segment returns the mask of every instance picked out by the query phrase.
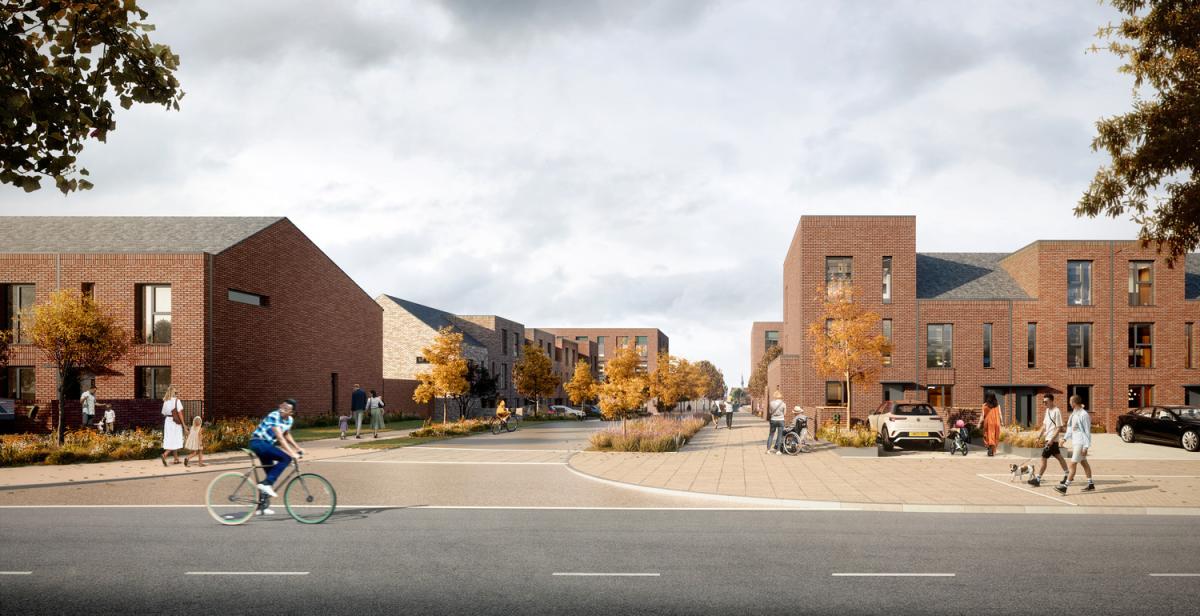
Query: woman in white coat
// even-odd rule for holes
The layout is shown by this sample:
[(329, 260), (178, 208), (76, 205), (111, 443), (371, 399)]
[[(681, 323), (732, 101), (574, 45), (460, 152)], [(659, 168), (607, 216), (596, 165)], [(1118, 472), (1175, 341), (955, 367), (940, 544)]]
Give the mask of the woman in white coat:
[(166, 458), (168, 453), (172, 454), (174, 458), (173, 464), (180, 464), (178, 450), (184, 446), (182, 403), (178, 400), (175, 387), (168, 388), (163, 400), (162, 413), (164, 417), (163, 440), (163, 452), (160, 458), (163, 465), (167, 466)]

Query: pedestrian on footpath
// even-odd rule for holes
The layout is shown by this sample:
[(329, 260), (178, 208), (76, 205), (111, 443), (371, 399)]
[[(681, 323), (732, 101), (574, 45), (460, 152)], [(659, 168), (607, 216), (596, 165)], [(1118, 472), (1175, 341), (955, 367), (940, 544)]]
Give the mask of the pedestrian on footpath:
[(178, 450), (183, 447), (184, 443), (182, 407), (182, 403), (178, 400), (175, 387), (171, 386), (167, 389), (163, 402), (161, 412), (164, 417), (163, 440), (163, 447), (164, 451), (159, 458), (164, 466), (168, 465), (166, 460), (168, 452), (174, 456), (173, 464), (180, 464)]
[(985, 401), (982, 408), (979, 428), (983, 434), (983, 438), (989, 457), (994, 456), (999, 441), (1001, 430), (1001, 411), (995, 394), (989, 392), (985, 397)]
[(1044, 442), (1039, 469), (1036, 475), (1028, 481), (1029, 486), (1040, 487), (1043, 474), (1047, 468), (1048, 460), (1052, 457), (1057, 460), (1063, 471), (1063, 479), (1061, 483), (1065, 483), (1068, 476), (1068, 466), (1061, 453), (1060, 446), (1061, 437), (1065, 427), (1061, 412), (1054, 403), (1054, 398), (1053, 394), (1046, 393), (1042, 400), (1046, 407), (1043, 423), (1042, 438)]
[(106, 409), (103, 418), (103, 424), (105, 427), (105, 432), (108, 434), (115, 434), (115, 412), (111, 405), (112, 404), (105, 404)]
[(190, 461), (193, 457), (197, 457), (197, 465), (202, 467), (207, 465), (203, 460), (203, 435), (202, 416), (196, 415), (193, 420), (191, 429), (188, 432), (184, 447), (190, 452), (184, 459), (184, 466), (190, 466)]
[(82, 424), (83, 428), (95, 428), (94, 419), (96, 404), (96, 398), (95, 394), (97, 389), (94, 383), (82, 394), (80, 398), (82, 413)]
[(1054, 488), (1061, 494), (1066, 494), (1069, 487), (1075, 477), (1077, 466), (1082, 464), (1087, 480), (1087, 484), (1082, 491), (1090, 492), (1095, 490), (1091, 468), (1086, 456), (1091, 444), (1091, 428), (1090, 415), (1084, 407), (1080, 396), (1074, 395), (1069, 399), (1073, 410), (1068, 419), (1064, 440), (1070, 440), (1072, 453), (1068, 477), (1059, 485)]
[(371, 428), (373, 431), (373, 438), (378, 438), (378, 432), (386, 427), (384, 421), (384, 403), (382, 399), (375, 390), (371, 390), (370, 395), (366, 403), (366, 407), (370, 414), (371, 422)]
[(364, 414), (366, 409), (367, 395), (365, 391), (361, 389), (360, 384), (355, 383), (351, 398), (351, 412), (354, 417), (356, 429), (355, 436), (356, 439), (361, 439), (361, 428)]
[(338, 418), (338, 424), (340, 432), (340, 439), (343, 440), (347, 438), (348, 427), (348, 423), (350, 419), (350, 415), (340, 415)]
[(714, 429), (719, 429), (720, 425), (720, 421), (722, 414), (721, 402), (715, 402), (713, 406), (711, 411)]
[(726, 426), (728, 429), (732, 429), (732, 418), (734, 411), (734, 406), (726, 406), (724, 415), (726, 422)]
[[(766, 453), (773, 453), (777, 455), (782, 455), (783, 433), (784, 422), (786, 414), (786, 408), (781, 391), (777, 388), (773, 394), (773, 398), (768, 407), (769, 427), (769, 432)], [(771, 444), (774, 438), (774, 446)]]

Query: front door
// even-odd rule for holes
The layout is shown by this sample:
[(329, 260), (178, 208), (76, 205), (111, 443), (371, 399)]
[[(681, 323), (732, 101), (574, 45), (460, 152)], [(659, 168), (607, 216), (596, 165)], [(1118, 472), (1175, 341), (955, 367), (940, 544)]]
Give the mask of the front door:
[(902, 384), (883, 384), (883, 401), (902, 401), (904, 398), (904, 388)]
[(1029, 427), (1034, 425), (1037, 419), (1037, 406), (1036, 401), (1037, 393), (1031, 390), (1017, 390), (1015, 393), (1015, 422), (1022, 427)]
[(1187, 387), (1185, 390), (1186, 404), (1192, 406), (1200, 406), (1200, 387)]

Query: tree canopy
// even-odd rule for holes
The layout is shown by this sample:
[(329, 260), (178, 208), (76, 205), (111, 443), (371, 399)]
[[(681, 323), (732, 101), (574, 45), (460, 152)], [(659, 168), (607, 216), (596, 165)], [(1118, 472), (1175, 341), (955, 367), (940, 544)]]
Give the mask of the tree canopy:
[(587, 361), (581, 359), (576, 362), (572, 379), (564, 384), (564, 388), (573, 404), (579, 405), (594, 399), (597, 386), (593, 378), (591, 367)]
[(419, 383), (413, 394), (413, 400), (419, 403), (426, 403), (438, 397), (443, 398), (443, 423), (447, 422), (447, 407), (446, 398), (460, 396), (469, 391), (470, 384), (467, 379), (468, 369), (468, 361), (462, 354), (463, 334), (448, 326), (441, 328), (431, 345), (422, 349), (422, 355), (430, 366), (430, 370), (416, 375)]
[(1194, 2), (1158, 0), (1109, 0), (1125, 16), (1119, 24), (1100, 27), (1096, 36), (1107, 43), (1091, 50), (1106, 49), (1124, 60), (1119, 70), (1134, 77), (1133, 108), (1127, 113), (1098, 120), (1092, 151), (1106, 151), (1112, 163), (1099, 169), (1076, 207), (1075, 215), (1093, 217), (1103, 214), (1114, 218), (1130, 211), (1134, 221), (1141, 225), (1140, 237), (1145, 243), (1153, 242), (1166, 252), (1171, 265), (1200, 242), (1200, 57), (1200, 11)]
[(764, 398), (766, 389), (768, 384), (767, 379), (767, 373), (770, 363), (780, 356), (784, 349), (779, 345), (775, 345), (768, 348), (756, 366), (754, 366), (750, 379), (747, 384), (748, 393), (751, 398)]
[(0, 181), (31, 192), (40, 188), (42, 176), (51, 178), (62, 193), (91, 188), (88, 170), (76, 165), (86, 139), (104, 141), (115, 126), (113, 102), (127, 109), (135, 103), (151, 103), (178, 110), (183, 93), (174, 74), (180, 61), (167, 45), (153, 42), (148, 35), (155, 27), (144, 21), (149, 15), (133, 0), (7, 0), (0, 4), (0, 129)]
[(722, 372), (713, 364), (707, 360), (701, 360), (695, 364), (697, 369), (703, 376), (703, 392), (699, 397), (706, 398), (712, 400), (719, 400), (724, 399), (727, 389)]
[(863, 382), (873, 377), (882, 368), (882, 356), (891, 349), (880, 329), (880, 317), (854, 301), (857, 290), (854, 286), (844, 285), (828, 295), (822, 290), (823, 312), (820, 320), (811, 324), (808, 333), (813, 346), (813, 365), (817, 372), (825, 377), (838, 376), (845, 385), (847, 400), (847, 417), (849, 417), (851, 385), (855, 382)]
[(525, 351), (515, 364), (513, 368), (514, 382), (517, 390), (522, 396), (537, 400), (540, 407), (540, 400), (555, 393), (560, 384), (559, 378), (554, 374), (552, 362), (547, 354), (540, 346), (526, 345)]
[(640, 367), (641, 355), (635, 345), (631, 344), (623, 348), (619, 348), (606, 364), (606, 381), (598, 387), (599, 402), (602, 415), (607, 419), (623, 419), (641, 409), (649, 399), (649, 385), (646, 373)]

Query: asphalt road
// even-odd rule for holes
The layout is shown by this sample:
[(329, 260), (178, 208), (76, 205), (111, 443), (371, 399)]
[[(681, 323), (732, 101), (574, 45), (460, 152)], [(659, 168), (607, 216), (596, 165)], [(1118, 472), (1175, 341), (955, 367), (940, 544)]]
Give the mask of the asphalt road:
[[(6, 510), (0, 529), (0, 571), (31, 573), (0, 576), (0, 606), (9, 614), (92, 613), (290, 613), (357, 614), (410, 612), (424, 614), (780, 613), (865, 614), (1195, 613), (1200, 577), (1154, 577), (1150, 574), (1200, 573), (1194, 519), (1105, 516), (982, 516), (851, 512), (442, 509), (343, 510), (323, 526), (304, 526), (282, 517), (227, 528), (214, 525), (202, 509), (69, 509)], [(946, 574), (939, 577), (848, 577), (843, 574)], [(288, 572), (294, 575), (214, 575), (232, 572)], [(645, 574), (638, 576), (555, 575), (564, 574)]]

